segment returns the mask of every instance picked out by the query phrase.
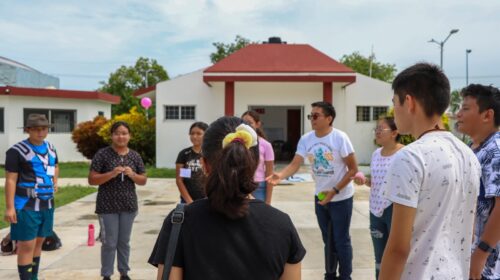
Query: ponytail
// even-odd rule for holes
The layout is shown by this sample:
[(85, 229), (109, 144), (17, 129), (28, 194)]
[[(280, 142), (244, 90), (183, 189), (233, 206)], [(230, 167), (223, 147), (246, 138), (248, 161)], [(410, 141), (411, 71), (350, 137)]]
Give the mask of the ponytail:
[(230, 219), (236, 219), (244, 217), (248, 214), (249, 202), (248, 195), (252, 193), (258, 186), (254, 181), (254, 175), (258, 162), (258, 144), (248, 148), (247, 143), (240, 138), (237, 138), (223, 145), (223, 139), (227, 139), (226, 135), (233, 133), (238, 126), (243, 123), (241, 119), (234, 117), (222, 117), (212, 123), (205, 133), (202, 148), (202, 152), (204, 159), (210, 166), (211, 171), (207, 179), (205, 188), (209, 202), (210, 208), (222, 214)]

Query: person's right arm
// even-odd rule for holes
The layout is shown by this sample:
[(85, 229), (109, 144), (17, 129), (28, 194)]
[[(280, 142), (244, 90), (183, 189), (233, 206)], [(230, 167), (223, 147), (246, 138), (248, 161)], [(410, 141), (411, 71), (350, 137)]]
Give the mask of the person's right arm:
[(15, 209), (14, 200), (18, 175), (18, 173), (10, 172), (6, 171), (5, 186), (5, 194), (6, 204), (5, 221), (9, 222), (10, 223), (17, 223), (17, 218)]
[(292, 264), (286, 263), (284, 269), (283, 273), (280, 278), (280, 280), (300, 280), (301, 278), (301, 262), (294, 264)]
[(188, 191), (183, 181), (183, 179), (180, 175), (180, 169), (183, 168), (183, 164), (176, 163), (176, 184), (182, 197), (186, 202), (186, 204), (189, 204), (193, 202), (193, 200)]
[(297, 172), (304, 160), (302, 156), (296, 154), (293, 159), (291, 163), (287, 165), (284, 169), (279, 172), (275, 172), (270, 176), (267, 177), (266, 180), (269, 184), (270, 183), (274, 185), (277, 185), (281, 180), (290, 176)]

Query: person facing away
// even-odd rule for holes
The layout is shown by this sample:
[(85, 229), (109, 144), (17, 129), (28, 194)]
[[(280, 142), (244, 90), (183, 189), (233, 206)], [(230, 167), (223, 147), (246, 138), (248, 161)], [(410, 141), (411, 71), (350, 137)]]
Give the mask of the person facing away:
[(11, 240), (17, 240), (17, 262), (20, 280), (38, 279), (38, 273), (40, 264), (41, 250), (45, 238), (52, 235), (54, 215), (54, 193), (57, 189), (57, 182), (59, 171), (57, 154), (54, 146), (45, 140), (48, 134), (50, 125), (44, 114), (30, 114), (23, 129), (28, 134), (28, 138), (14, 145), (7, 150), (5, 165), (6, 174), (5, 183), (5, 195), (6, 203), (5, 220), (11, 224)]
[(473, 84), (463, 89), (461, 93), (463, 100), (461, 108), (457, 114), (457, 129), (471, 138), (472, 142), (470, 146), (481, 164), (480, 185), (480, 193), (478, 197), (474, 229), (474, 235), (469, 279), (500, 279), (500, 152), (500, 133), (497, 129), (500, 125), (500, 90), (496, 87)]
[(242, 114), (242, 119), (247, 123), (257, 132), (259, 145), (259, 162), (254, 178), (255, 182), (257, 182), (258, 186), (256, 190), (252, 194), (256, 199), (264, 200), (267, 204), (271, 204), (272, 197), (273, 185), (266, 182), (265, 178), (273, 174), (274, 166), (274, 153), (272, 145), (267, 141), (264, 133), (262, 129), (262, 123), (260, 119), (260, 115), (255, 111), (247, 111)]
[(450, 97), (450, 88), (448, 79), (438, 66), (425, 63), (418, 63), (404, 70), (397, 75), (392, 85), (394, 92), (393, 100), (396, 125), (401, 134), (412, 134), (417, 140), (403, 148), (396, 153), (382, 186), (384, 196), (394, 204), (390, 234), (383, 256), (379, 279), (468, 279), (469, 271), (471, 242), (476, 200), (479, 188), (479, 163), (470, 149), (462, 142), (450, 133), (442, 128), (441, 116), (449, 105)]
[(359, 179), (353, 179), (358, 184), (366, 184), (370, 188), (369, 210), (370, 208), (370, 230), (374, 250), (376, 279), (378, 279), (383, 253), (386, 246), (390, 231), (392, 216), (392, 205), (391, 201), (381, 195), (381, 187), (384, 181), (385, 176), (389, 170), (390, 165), (395, 156), (396, 152), (405, 146), (399, 143), (400, 136), (393, 117), (381, 117), (377, 122), (377, 126), (374, 130), (376, 144), (380, 146), (372, 155), (370, 167), (371, 173), (370, 179), (364, 182)]
[[(291, 163), (281, 171), (275, 173), (267, 178), (269, 182), (276, 184), (282, 179), (291, 176), (299, 169), (305, 158), (310, 162), (312, 171), (315, 177), (316, 195), (321, 193), (325, 194), (325, 198), (320, 200), (315, 195), (315, 212), (325, 246), (325, 279), (351, 279), (352, 267), (352, 247), (349, 232), (353, 206), (353, 197), (354, 191), (351, 179), (358, 171), (353, 147), (348, 136), (343, 132), (331, 126), (336, 116), (334, 107), (330, 103), (321, 101), (311, 104), (312, 110), (308, 118), (311, 122), (312, 131), (303, 135), (299, 141), (296, 153)], [(339, 278), (336, 274), (337, 262), (339, 266)]]
[(133, 222), (138, 212), (138, 205), (135, 185), (145, 185), (147, 180), (145, 167), (141, 156), (135, 151), (127, 147), (131, 137), (131, 132), (128, 123), (121, 121), (117, 121), (110, 127), (112, 145), (101, 149), (94, 155), (91, 163), (88, 181), (90, 185), (99, 185), (95, 211), (99, 218), (101, 238), (101, 275), (104, 280), (110, 280), (113, 273), (115, 255), (118, 255), (118, 270), (120, 274), (120, 280), (130, 279), (128, 275), (129, 265), (130, 245), (129, 245)]
[[(185, 207), (184, 218), (177, 243), (172, 268), (169, 275), (170, 280), (188, 279), (213, 280), (235, 279), (250, 280), (287, 279), (292, 280), (301, 279), (301, 264), (305, 251), (298, 234), (289, 216), (278, 210), (251, 196), (256, 187), (253, 177), (258, 164), (257, 136), (254, 130), (237, 117), (221, 117), (210, 125), (204, 136), (202, 148), (202, 165), (208, 176), (206, 184), (207, 198), (195, 201)], [(158, 267), (158, 280), (162, 277), (164, 262), (171, 230), (171, 212), (165, 219), (161, 230), (148, 262)]]
[(184, 203), (189, 204), (196, 200), (201, 199), (206, 197), (205, 191), (203, 186), (205, 178), (201, 165), (201, 149), (204, 133), (209, 126), (203, 122), (195, 122), (190, 126), (189, 135), (192, 146), (184, 149), (180, 151), (176, 160), (176, 184), (179, 190), (181, 197), (181, 202)]

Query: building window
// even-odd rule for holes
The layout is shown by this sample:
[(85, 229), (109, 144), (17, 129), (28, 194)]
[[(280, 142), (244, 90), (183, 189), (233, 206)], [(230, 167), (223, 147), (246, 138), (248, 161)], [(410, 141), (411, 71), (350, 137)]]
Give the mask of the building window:
[(179, 119), (179, 106), (165, 106), (165, 119), (168, 120), (175, 119)]
[(48, 109), (24, 109), (24, 125), (27, 119), (30, 114), (44, 114), (52, 125), (50, 131), (56, 133), (68, 133), (72, 132), (75, 126), (76, 120), (76, 110), (70, 110)]
[(4, 108), (0, 108), (0, 133), (4, 133)]
[(180, 106), (176, 105), (174, 106), (168, 105), (170, 106), (164, 106), (165, 110), (165, 120), (195, 120), (196, 118), (196, 113), (195, 106)]
[(181, 119), (186, 120), (194, 120), (195, 118), (195, 106), (181, 106)]
[(373, 119), (371, 120), (378, 120), (381, 115), (385, 115), (387, 113), (388, 109), (388, 107), (372, 107), (372, 115)]
[(370, 107), (368, 106), (357, 106), (357, 115), (356, 120), (359, 122), (366, 122), (370, 121)]
[(102, 111), (98, 111), (98, 116), (100, 116), (104, 117), (104, 112)]

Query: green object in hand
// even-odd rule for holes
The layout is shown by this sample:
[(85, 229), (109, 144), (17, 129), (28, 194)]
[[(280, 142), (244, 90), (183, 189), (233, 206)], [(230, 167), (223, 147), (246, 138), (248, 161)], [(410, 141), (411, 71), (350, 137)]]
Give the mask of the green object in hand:
[(323, 192), (319, 192), (317, 196), (320, 201), (324, 200), (326, 198), (326, 194)]

